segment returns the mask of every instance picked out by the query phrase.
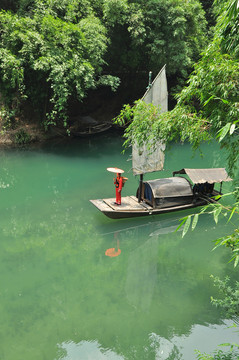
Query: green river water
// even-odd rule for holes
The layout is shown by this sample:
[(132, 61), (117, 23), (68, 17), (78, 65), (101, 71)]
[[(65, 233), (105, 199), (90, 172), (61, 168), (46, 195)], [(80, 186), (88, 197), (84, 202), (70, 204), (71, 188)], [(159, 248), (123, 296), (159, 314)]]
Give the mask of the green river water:
[[(212, 252), (213, 241), (229, 231), (234, 226), (223, 220), (216, 226), (211, 215), (202, 215), (195, 230), (182, 238), (182, 231), (175, 232), (181, 217), (190, 214), (193, 210), (136, 219), (111, 220), (99, 212), (88, 200), (114, 196), (113, 175), (106, 171), (106, 167), (116, 166), (125, 169), (125, 174), (129, 179), (123, 189), (123, 195), (135, 195), (139, 180), (130, 173), (129, 151), (122, 155), (122, 140), (118, 134), (109, 133), (98, 136), (26, 149), (1, 149), (0, 194), (0, 360), (7, 360), (167, 360), (196, 360), (195, 349), (211, 353), (219, 344), (230, 341), (238, 343), (238, 333), (228, 326), (232, 324), (219, 309), (211, 306), (210, 297), (219, 295), (209, 275), (224, 277), (228, 275), (235, 280), (237, 273), (232, 263), (228, 264), (231, 254), (227, 249), (222, 248)], [(202, 146), (205, 155), (202, 159), (198, 153), (194, 158), (188, 145), (174, 145), (166, 152), (165, 169), (162, 173), (147, 175), (146, 179), (172, 175), (172, 171), (187, 167), (225, 167), (225, 155), (214, 144)], [(105, 256), (107, 249), (118, 249), (119, 256), (114, 257)], [(224, 191), (230, 190), (230, 184), (224, 184)]]

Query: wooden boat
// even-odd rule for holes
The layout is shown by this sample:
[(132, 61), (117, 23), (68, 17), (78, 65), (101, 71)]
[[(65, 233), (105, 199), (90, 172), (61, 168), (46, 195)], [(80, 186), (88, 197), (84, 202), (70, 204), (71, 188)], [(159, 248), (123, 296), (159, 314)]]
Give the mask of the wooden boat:
[[(215, 201), (214, 197), (221, 194), (221, 189), (218, 191), (214, 189), (215, 183), (222, 183), (224, 181), (231, 181), (224, 168), (198, 169), (184, 169), (173, 172), (173, 177), (148, 181), (143, 182), (143, 174), (162, 170), (164, 165), (164, 155), (165, 145), (158, 141), (156, 146), (149, 151), (149, 144), (142, 144), (139, 150), (138, 144), (132, 144), (132, 169), (134, 175), (140, 175), (140, 183), (135, 196), (129, 196), (121, 198), (121, 205), (115, 205), (115, 198), (105, 199), (90, 200), (102, 213), (109, 217), (114, 219), (143, 216), (160, 214), (187, 209), (193, 208), (207, 204)], [(148, 88), (142, 99), (147, 103), (152, 103), (160, 108), (162, 113), (168, 110), (168, 98), (166, 72), (165, 65), (151, 84), (151, 74)], [(190, 180), (183, 176), (174, 176), (177, 175), (186, 175)]]
[(72, 136), (78, 137), (82, 137), (92, 135), (98, 134), (104, 132), (108, 130), (112, 127), (112, 124), (110, 123), (104, 123), (100, 124), (94, 125), (91, 126), (74, 129), (71, 129), (71, 132)]
[(84, 137), (104, 132), (108, 130), (112, 127), (112, 123), (110, 122), (100, 122), (90, 116), (74, 116), (69, 119), (72, 124), (69, 129), (70, 130), (71, 136), (78, 137)]
[[(153, 180), (143, 182), (137, 190), (137, 196), (130, 196), (122, 197), (121, 205), (115, 205), (115, 198), (90, 200), (92, 204), (98, 208), (102, 213), (110, 218), (115, 219), (154, 215), (183, 210), (205, 205), (216, 201), (213, 197), (223, 194), (214, 188), (215, 183), (221, 183), (224, 181), (232, 181), (224, 168), (212, 168), (210, 169), (184, 169), (174, 172), (172, 177)], [(174, 176), (178, 174), (183, 174), (188, 176), (190, 180), (182, 176)]]

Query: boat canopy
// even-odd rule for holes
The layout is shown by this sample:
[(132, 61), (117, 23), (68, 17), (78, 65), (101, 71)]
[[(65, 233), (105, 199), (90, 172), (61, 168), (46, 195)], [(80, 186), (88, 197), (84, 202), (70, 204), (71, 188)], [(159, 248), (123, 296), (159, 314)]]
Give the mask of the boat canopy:
[(147, 184), (151, 189), (153, 195), (155, 199), (158, 198), (166, 198), (179, 197), (192, 196), (193, 194), (191, 186), (187, 179), (186, 179), (182, 177), (172, 177), (168, 178), (165, 178), (148, 181), (144, 182), (144, 184)]
[(225, 169), (226, 168), (219, 168), (199, 169), (189, 169), (185, 168), (178, 171), (173, 172), (173, 177), (177, 174), (187, 174), (193, 183), (195, 184), (210, 183), (208, 184), (220, 183), (224, 181), (232, 181), (232, 180), (228, 175)]

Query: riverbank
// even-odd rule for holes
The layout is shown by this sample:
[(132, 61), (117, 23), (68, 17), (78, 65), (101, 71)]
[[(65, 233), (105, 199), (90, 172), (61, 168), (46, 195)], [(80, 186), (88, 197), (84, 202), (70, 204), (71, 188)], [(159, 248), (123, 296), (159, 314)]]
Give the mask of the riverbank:
[(123, 133), (123, 127), (122, 129), (114, 125), (112, 121), (103, 122), (99, 122), (95, 120), (90, 117), (81, 117), (75, 121), (71, 127), (70, 126), (67, 133), (66, 128), (60, 128), (56, 126), (53, 126), (46, 131), (45, 132), (44, 128), (36, 123), (29, 123), (18, 120), (17, 124), (12, 128), (7, 128), (3, 123), (2, 119), (0, 117), (0, 147), (17, 147), (25, 145), (39, 145), (55, 140), (68, 140), (79, 137), (79, 138), (88, 137), (100, 134), (104, 132), (111, 131), (119, 133), (120, 137)]
[(106, 131), (113, 126), (113, 118), (119, 114), (124, 104), (131, 103), (140, 98), (145, 91), (146, 86), (148, 82), (148, 74), (145, 72), (136, 77), (135, 74), (120, 74), (121, 84), (115, 93), (108, 87), (102, 87), (97, 89), (89, 90), (88, 95), (83, 102), (71, 99), (68, 105), (68, 133), (65, 127), (51, 125), (47, 131), (45, 131), (41, 116), (47, 116), (37, 112), (30, 100), (26, 100), (21, 105), (21, 114), (17, 118), (13, 116), (11, 119), (4, 111), (4, 105), (0, 94), (0, 146), (17, 146), (28, 143), (41, 143), (56, 138), (61, 138), (68, 137), (69, 133), (71, 137), (81, 136), (85, 136)]
[[(61, 138), (78, 137), (91, 135), (103, 132), (113, 127), (113, 119), (120, 111), (123, 105), (123, 101), (118, 97), (116, 95), (110, 99), (109, 94), (104, 98), (99, 96), (99, 90), (96, 96), (92, 96), (90, 100), (88, 98), (79, 110), (79, 106), (71, 106), (67, 127), (59, 125), (52, 125), (45, 129), (42, 122), (35, 113), (31, 105), (27, 104), (22, 111), (21, 117), (10, 116), (3, 111), (0, 114), (0, 146), (11, 146), (15, 147), (27, 144), (38, 143), (42, 143), (54, 139)], [(92, 98), (96, 99), (95, 100), (93, 105)]]

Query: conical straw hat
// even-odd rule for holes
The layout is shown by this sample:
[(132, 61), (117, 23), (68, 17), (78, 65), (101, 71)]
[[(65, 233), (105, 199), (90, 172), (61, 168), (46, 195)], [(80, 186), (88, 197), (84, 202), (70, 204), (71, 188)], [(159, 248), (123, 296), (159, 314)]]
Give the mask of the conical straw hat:
[(110, 167), (106, 169), (108, 170), (107, 171), (115, 173), (124, 173), (124, 170), (114, 167)]

